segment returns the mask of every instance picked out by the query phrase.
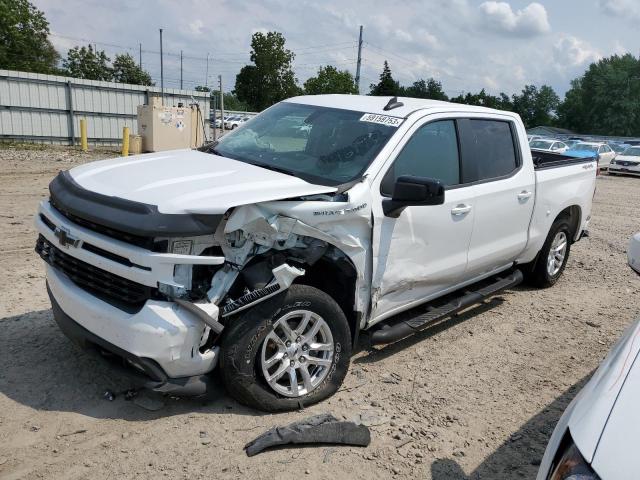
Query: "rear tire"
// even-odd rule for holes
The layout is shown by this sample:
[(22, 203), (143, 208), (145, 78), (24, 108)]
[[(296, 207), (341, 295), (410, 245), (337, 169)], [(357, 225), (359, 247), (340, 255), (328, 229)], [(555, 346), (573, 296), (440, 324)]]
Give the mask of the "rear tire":
[(296, 284), (283, 292), (230, 319), (221, 342), (220, 372), (228, 393), (241, 403), (260, 410), (274, 412), (300, 409), (324, 400), (336, 392), (344, 380), (350, 363), (351, 347), (350, 329), (343, 311), (331, 297), (317, 288)]
[(524, 270), (525, 279), (528, 284), (538, 288), (547, 288), (553, 286), (558, 281), (564, 270), (569, 256), (572, 238), (572, 230), (569, 221), (566, 217), (561, 217), (554, 222), (551, 227), (548, 235), (535, 261)]

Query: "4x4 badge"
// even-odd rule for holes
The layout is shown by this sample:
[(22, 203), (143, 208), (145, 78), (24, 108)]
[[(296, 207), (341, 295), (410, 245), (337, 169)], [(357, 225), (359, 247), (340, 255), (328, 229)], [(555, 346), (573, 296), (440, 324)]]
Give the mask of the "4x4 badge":
[(80, 241), (80, 240), (70, 235), (70, 231), (63, 227), (56, 227), (54, 234), (58, 239), (60, 245), (66, 248), (70, 246), (77, 247)]

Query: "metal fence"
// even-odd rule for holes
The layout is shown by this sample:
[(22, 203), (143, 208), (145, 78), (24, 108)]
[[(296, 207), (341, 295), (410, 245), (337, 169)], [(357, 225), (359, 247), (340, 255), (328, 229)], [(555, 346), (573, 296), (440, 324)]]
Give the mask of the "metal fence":
[[(0, 141), (20, 141), (50, 143), (73, 144), (78, 143), (80, 134), (79, 121), (84, 117), (87, 121), (87, 135), (90, 143), (100, 145), (113, 145), (121, 142), (123, 126), (129, 126), (132, 133), (137, 133), (137, 106), (149, 103), (149, 97), (162, 95), (159, 87), (143, 86), (4, 70), (0, 70)], [(175, 89), (165, 89), (165, 105), (176, 105), (180, 102), (186, 105), (196, 102), (200, 105), (204, 121), (209, 124), (209, 93)]]

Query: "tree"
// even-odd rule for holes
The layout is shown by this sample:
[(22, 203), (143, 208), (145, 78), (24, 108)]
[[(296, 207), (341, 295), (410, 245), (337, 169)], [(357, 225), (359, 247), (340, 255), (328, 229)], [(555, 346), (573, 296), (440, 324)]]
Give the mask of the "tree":
[(207, 86), (203, 86), (199, 85), (195, 87), (195, 91), (202, 92), (210, 92), (211, 90), (211, 88)]
[(401, 93), (401, 88), (398, 82), (393, 79), (390, 68), (387, 61), (385, 60), (382, 73), (380, 75), (378, 84), (370, 84), (370, 95), (377, 96), (395, 96)]
[(74, 47), (68, 51), (67, 58), (62, 62), (67, 75), (77, 78), (95, 80), (112, 81), (114, 73), (113, 70), (109, 65), (110, 60), (103, 51), (94, 50), (90, 44), (88, 47)]
[(57, 65), (60, 57), (49, 40), (49, 24), (43, 13), (27, 0), (0, 0), (0, 68), (6, 69), (40, 73), (57, 73)]
[(113, 63), (113, 79), (115, 82), (149, 86), (153, 85), (150, 74), (137, 65), (133, 57), (129, 53), (117, 54)]
[(558, 125), (580, 132), (602, 135), (640, 136), (640, 60), (629, 54), (621, 56), (615, 55), (591, 64), (583, 76), (573, 81), (564, 101), (558, 108)]
[(409, 97), (448, 101), (448, 97), (443, 90), (441, 82), (437, 81), (430, 77), (426, 82), (424, 79), (416, 80), (411, 86), (404, 88), (402, 94)]
[(514, 94), (512, 97), (513, 105), (513, 111), (519, 114), (527, 128), (543, 125), (554, 125), (556, 118), (556, 112), (560, 103), (559, 97), (550, 86), (544, 85), (539, 89), (533, 85), (526, 85), (522, 91), (521, 95)]
[(347, 94), (357, 94), (358, 90), (355, 84), (353, 76), (349, 71), (336, 69), (334, 66), (328, 65), (329, 66), (320, 67), (318, 71), (317, 76), (309, 78), (304, 84), (305, 93), (311, 95), (338, 93)]
[(269, 32), (265, 34), (258, 32), (252, 36), (250, 61), (254, 64), (244, 66), (236, 77), (235, 93), (240, 101), (247, 103), (254, 110), (259, 111), (286, 98), (299, 94), (301, 89), (296, 85), (296, 80), (292, 68), (292, 63), (295, 56), (291, 51), (285, 48), (285, 38), (280, 32)]
[(513, 109), (513, 105), (509, 96), (505, 93), (501, 93), (497, 96), (486, 93), (485, 89), (482, 89), (479, 93), (475, 94), (470, 93), (470, 92), (465, 95), (460, 94), (459, 96), (451, 98), (451, 102), (479, 106), (483, 106), (496, 109), (512, 111)]

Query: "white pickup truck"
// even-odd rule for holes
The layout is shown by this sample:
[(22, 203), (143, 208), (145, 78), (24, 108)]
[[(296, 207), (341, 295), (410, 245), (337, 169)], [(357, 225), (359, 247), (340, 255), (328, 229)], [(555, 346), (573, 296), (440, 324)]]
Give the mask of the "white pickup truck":
[(301, 96), (276, 104), (216, 143), (200, 150), (179, 150), (94, 162), (61, 173), (50, 183), (50, 198), (41, 203), (36, 220), (39, 235), (36, 250), (47, 263), (47, 285), (57, 323), (76, 342), (114, 358), (146, 386), (160, 391), (187, 394), (203, 394), (217, 365), (229, 393), (243, 403), (268, 411), (292, 409), (318, 402), (336, 392), (347, 373), (353, 344), (365, 329), (373, 344), (392, 343), (525, 278), (538, 287), (553, 286), (565, 267), (571, 244), (586, 234), (595, 186), (596, 166), (594, 159), (573, 159), (546, 153), (531, 153), (524, 127), (517, 114), (484, 108), (419, 99), (340, 95)]

